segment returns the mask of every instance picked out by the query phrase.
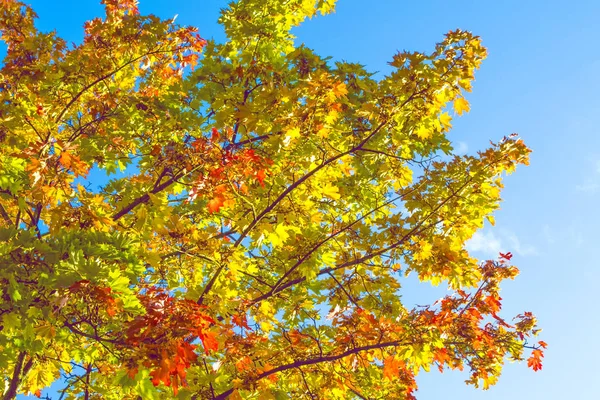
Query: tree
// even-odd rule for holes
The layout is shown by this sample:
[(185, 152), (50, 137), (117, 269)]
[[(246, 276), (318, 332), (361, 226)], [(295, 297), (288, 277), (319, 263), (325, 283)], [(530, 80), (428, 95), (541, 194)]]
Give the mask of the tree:
[[(525, 347), (532, 350), (527, 364), (540, 370), (545, 342), (531, 342), (537, 331), (534, 315), (526, 312), (509, 321), (500, 316), (499, 282), (518, 275), (508, 253), (483, 263), (469, 255), (464, 244), (500, 204), (501, 177), (527, 161), (530, 150), (513, 134), (475, 155), (456, 156), (447, 135), (453, 115), (470, 110), (464, 95), (486, 53), (478, 37), (461, 30), (450, 32), (430, 53), (402, 52), (392, 57), (393, 72), (378, 80), (361, 65), (342, 62), (332, 64), (304, 46), (296, 47), (289, 29), (317, 13), (330, 13), (336, 0), (238, 0), (221, 13), (228, 40), (220, 44), (200, 38), (195, 29), (137, 13), (136, 0), (103, 0), (107, 16), (86, 22), (83, 43), (69, 46), (55, 34), (36, 30), (33, 10), (17, 0), (0, 0), (0, 32), (8, 50), (0, 74), (0, 281), (0, 370), (4, 378), (3, 399), (13, 399), (18, 392), (37, 394), (63, 376), (67, 398), (153, 398), (234, 399), (247, 398), (414, 399), (416, 373), (433, 367), (470, 370), (468, 383), (486, 388), (495, 383), (505, 359), (522, 360)], [(400, 302), (402, 277), (411, 273), (432, 284), (449, 286), (450, 293), (432, 305), (411, 307)], [(111, 175), (97, 189), (91, 176)]]

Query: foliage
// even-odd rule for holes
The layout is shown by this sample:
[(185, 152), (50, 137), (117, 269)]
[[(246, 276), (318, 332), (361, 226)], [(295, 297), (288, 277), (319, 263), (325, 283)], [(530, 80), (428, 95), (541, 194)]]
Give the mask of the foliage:
[[(518, 274), (507, 253), (496, 260), (480, 262), (468, 254), (464, 245), (500, 205), (501, 177), (527, 161), (530, 150), (513, 134), (475, 155), (456, 156), (447, 135), (453, 115), (470, 110), (465, 95), (486, 52), (478, 37), (461, 30), (450, 32), (430, 53), (402, 52), (392, 58), (393, 73), (377, 80), (359, 64), (329, 62), (304, 46), (296, 47), (290, 29), (308, 17), (333, 11), (334, 0), (238, 0), (223, 11), (220, 19), (228, 38), (224, 43), (203, 40), (194, 29), (138, 13), (135, 0), (103, 0), (107, 16), (86, 22), (83, 43), (71, 46), (54, 34), (36, 30), (33, 10), (16, 0), (0, 0), (0, 33), (9, 50), (0, 71), (0, 242), (0, 364), (6, 400), (20, 392), (38, 394), (63, 375), (67, 398), (144, 399), (162, 398), (199, 399), (364, 398), (414, 399), (416, 373), (433, 367), (469, 370), (468, 383), (486, 388), (495, 383), (505, 359), (522, 360), (525, 347), (533, 349), (528, 365), (540, 370), (545, 343), (528, 344), (537, 329), (531, 312), (509, 321), (500, 316), (499, 283)], [(435, 304), (411, 308), (400, 300), (402, 277), (409, 274), (452, 290)]]

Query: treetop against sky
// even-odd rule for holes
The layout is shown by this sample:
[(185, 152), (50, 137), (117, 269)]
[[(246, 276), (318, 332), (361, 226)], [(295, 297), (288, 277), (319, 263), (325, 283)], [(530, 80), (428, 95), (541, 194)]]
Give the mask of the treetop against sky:
[[(135, 1), (104, 0), (104, 16), (85, 21), (83, 39), (71, 45), (56, 32), (36, 29), (34, 9), (14, 0), (2, 1), (0, 31), (7, 50), (0, 72), (0, 258), (3, 287), (0, 305), (0, 363), (6, 400), (20, 393), (54, 397), (242, 399), (247, 398), (415, 398), (418, 373), (431, 370), (464, 370), (468, 383), (485, 389), (495, 384), (506, 360), (524, 360), (534, 370), (540, 370), (546, 342), (537, 340), (536, 318), (529, 312), (501, 313), (500, 282), (518, 276), (509, 251), (499, 252), (487, 260), (472, 256), (468, 245), (485, 223), (493, 224), (505, 176), (529, 161), (530, 150), (517, 135), (502, 135), (481, 151), (466, 151), (448, 136), (453, 124), (473, 107), (465, 98), (487, 53), (478, 35), (454, 28), (425, 51), (392, 53), (387, 71), (376, 75), (358, 63), (329, 60), (297, 42), (290, 31), (310, 17), (333, 12), (334, 1), (243, 0), (229, 4), (218, 19), (226, 37), (216, 40), (176, 21), (140, 13)], [(438, 301), (418, 306), (402, 301), (408, 276), (446, 289)]]

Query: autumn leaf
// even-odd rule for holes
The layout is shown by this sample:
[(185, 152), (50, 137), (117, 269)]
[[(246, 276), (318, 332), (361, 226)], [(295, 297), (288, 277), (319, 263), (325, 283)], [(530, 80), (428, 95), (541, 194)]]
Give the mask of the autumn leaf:
[(219, 211), (224, 205), (225, 199), (222, 195), (218, 195), (217, 196), (210, 200), (209, 199), (208, 205), (208, 209), (211, 213), (215, 213)]
[(69, 169), (71, 166), (71, 156), (67, 151), (63, 151), (60, 156), (59, 158), (59, 162), (67, 169)]
[(532, 352), (531, 356), (529, 357), (527, 361), (528, 367), (532, 368), (535, 372), (542, 369), (542, 364), (541, 360), (544, 356), (542, 351), (538, 349), (534, 349)]
[[(282, 398), (312, 395), (322, 398), (414, 398), (416, 373), (433, 367), (467, 370), (469, 385), (494, 385), (506, 358), (521, 359), (525, 344), (540, 331), (532, 313), (519, 314), (510, 326), (501, 314), (501, 283), (518, 275), (508, 252), (496, 259), (478, 261), (469, 254), (467, 242), (500, 205), (504, 177), (528, 161), (530, 149), (513, 134), (467, 156), (457, 154), (452, 143), (450, 107), (460, 116), (471, 108), (464, 96), (487, 52), (478, 36), (462, 30), (451, 31), (426, 50), (393, 54), (387, 75), (375, 74), (359, 63), (335, 62), (296, 42), (293, 32), (302, 21), (334, 10), (335, 0), (235, 0), (226, 5), (219, 20), (225, 33), (221, 41), (205, 41), (195, 28), (140, 13), (135, 0), (103, 0), (104, 14), (85, 23), (80, 43), (68, 44), (54, 31), (42, 32), (36, 27), (34, 10), (17, 0), (1, 0), (0, 35), (7, 49), (0, 71), (0, 278), (3, 286), (0, 338), (0, 374), (9, 378), (2, 397), (12, 398), (63, 383), (69, 392), (90, 398)], [(409, 305), (399, 294), (407, 274), (422, 283), (442, 286), (447, 296), (432, 304)], [(526, 363), (536, 371), (541, 369), (545, 342), (539, 341)]]
[(459, 115), (461, 115), (465, 112), (469, 112), (470, 108), (470, 106), (467, 100), (463, 97), (458, 97), (458, 98), (454, 100), (454, 108), (455, 112)]
[(348, 91), (344, 82), (339, 82), (334, 85), (332, 90), (336, 98), (339, 98), (348, 94)]
[(339, 188), (336, 186), (328, 183), (328, 184), (323, 187), (322, 192), (323, 194), (331, 199), (336, 200), (341, 198), (341, 196), (339, 192)]
[(266, 173), (264, 169), (261, 169), (256, 172), (256, 177), (261, 186), (265, 187), (264, 186), (264, 181), (266, 177)]
[(211, 139), (212, 141), (216, 141), (218, 140), (220, 136), (219, 131), (215, 128), (213, 127), (211, 130)]
[(204, 332), (199, 335), (203, 345), (205, 353), (208, 354), (212, 351), (217, 351), (219, 346), (219, 344), (217, 340), (216, 341), (216, 336), (217, 336), (215, 332), (207, 331), (205, 332)]
[(237, 314), (232, 317), (232, 319), (233, 323), (239, 327), (250, 330), (252, 329), (248, 326), (246, 314)]
[(400, 373), (400, 369), (404, 364), (394, 356), (390, 355), (385, 358), (383, 362), (383, 375), (385, 379), (392, 380), (398, 378)]

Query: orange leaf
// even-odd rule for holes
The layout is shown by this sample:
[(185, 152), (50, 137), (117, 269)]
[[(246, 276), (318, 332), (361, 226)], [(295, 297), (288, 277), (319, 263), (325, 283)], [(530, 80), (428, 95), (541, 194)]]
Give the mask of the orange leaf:
[(528, 367), (530, 367), (535, 371), (541, 370), (542, 369), (542, 365), (541, 358), (543, 357), (543, 353), (542, 350), (537, 349), (532, 351), (532, 355), (528, 359)]
[(138, 372), (138, 368), (136, 367), (132, 368), (127, 370), (127, 374), (129, 378), (134, 379)]
[(241, 327), (251, 330), (247, 323), (247, 319), (246, 314), (237, 314), (232, 317), (232, 319), (233, 323), (238, 326)]
[(221, 196), (216, 196), (216, 197), (209, 201), (208, 204), (208, 208), (211, 213), (214, 213), (219, 211), (222, 206), (223, 208), (224, 201), (225, 199)]
[(206, 354), (209, 354), (209, 351), (214, 351), (218, 350), (218, 346), (219, 344), (217, 340), (216, 339), (216, 333), (212, 332), (204, 332), (199, 335), (203, 345)]
[(71, 156), (68, 152), (64, 151), (63, 151), (60, 156), (59, 161), (61, 165), (68, 169), (71, 165)]
[(402, 365), (402, 362), (398, 360), (393, 356), (389, 356), (384, 359), (383, 376), (391, 381), (395, 378), (399, 377), (399, 371)]
[(235, 362), (235, 365), (238, 371), (241, 372), (252, 369), (253, 366), (253, 362), (251, 358), (247, 356), (245, 356)]
[(256, 177), (260, 184), (264, 187), (264, 180), (266, 176), (266, 174), (265, 170), (261, 169), (256, 173)]

